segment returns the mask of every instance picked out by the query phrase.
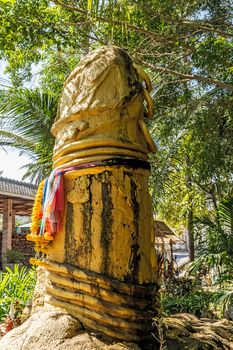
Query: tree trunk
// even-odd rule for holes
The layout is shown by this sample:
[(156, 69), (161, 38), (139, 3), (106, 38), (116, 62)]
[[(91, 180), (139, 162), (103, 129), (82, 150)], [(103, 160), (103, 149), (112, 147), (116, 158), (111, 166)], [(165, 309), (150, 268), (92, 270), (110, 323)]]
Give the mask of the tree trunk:
[(187, 155), (185, 159), (186, 171), (186, 185), (189, 193), (188, 204), (188, 208), (187, 223), (188, 235), (188, 239), (189, 257), (190, 261), (194, 261), (195, 252), (194, 241), (194, 232), (193, 213), (193, 197), (191, 193), (190, 195), (192, 188), (192, 181), (190, 173), (190, 160), (188, 156)]
[(188, 239), (189, 257), (190, 261), (194, 261), (195, 248), (194, 245), (194, 233), (193, 216), (193, 209), (191, 204), (191, 206), (188, 215)]

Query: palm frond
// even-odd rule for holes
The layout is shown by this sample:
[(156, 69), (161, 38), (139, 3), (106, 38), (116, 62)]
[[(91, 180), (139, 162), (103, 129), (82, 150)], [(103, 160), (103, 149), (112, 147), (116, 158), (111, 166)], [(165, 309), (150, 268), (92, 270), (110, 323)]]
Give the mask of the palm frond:
[(222, 308), (223, 313), (226, 314), (229, 304), (230, 306), (233, 300), (233, 290), (229, 290), (231, 291), (225, 291), (223, 295), (218, 299), (218, 301), (220, 304)]
[(10, 88), (6, 88), (0, 91), (1, 95), (0, 104), (0, 146), (5, 150), (12, 148), (19, 150), (20, 154), (25, 153), (32, 161), (23, 167), (26, 171), (24, 178), (30, 179), (30, 181), (37, 183), (47, 176), (51, 170), (52, 158), (52, 153), (54, 142), (54, 138), (50, 132), (55, 117), (57, 106), (57, 100), (54, 96), (39, 89), (30, 89), (22, 88), (16, 89)]
[(116, 5), (117, 1), (118, 0), (87, 0), (87, 7), (90, 14), (94, 16), (100, 15), (101, 16), (103, 14), (105, 6), (106, 7), (111, 8)]
[(20, 168), (25, 170), (22, 180), (29, 180), (29, 181), (34, 183), (38, 186), (40, 182), (49, 175), (52, 169), (52, 161), (49, 163), (41, 164), (40, 160), (39, 158), (36, 162), (28, 163)]
[(210, 220), (210, 218), (206, 216), (205, 216), (201, 218), (195, 217), (195, 223), (198, 223), (209, 227), (214, 228), (216, 227), (216, 223), (214, 221)]
[(218, 211), (220, 220), (223, 226), (229, 229), (231, 235), (233, 235), (233, 201), (232, 199), (227, 202), (220, 203), (219, 206)]
[(20, 135), (37, 141), (53, 139), (52, 135), (49, 133), (56, 113), (57, 103), (57, 99), (52, 96), (37, 89), (32, 90), (23, 88), (25, 89), (11, 90), (5, 90), (0, 104), (0, 115), (1, 127), (10, 131), (15, 132)]
[(31, 141), (21, 136), (9, 131), (4, 130), (0, 130), (0, 146), (5, 149), (7, 147), (11, 147), (17, 149), (26, 151), (29, 153), (33, 153), (35, 149), (35, 144)]

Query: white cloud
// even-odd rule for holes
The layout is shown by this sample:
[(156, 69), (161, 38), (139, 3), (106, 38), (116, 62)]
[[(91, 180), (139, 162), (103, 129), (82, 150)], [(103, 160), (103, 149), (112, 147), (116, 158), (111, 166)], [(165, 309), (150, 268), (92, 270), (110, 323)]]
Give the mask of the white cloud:
[(31, 162), (29, 158), (27, 156), (23, 155), (20, 156), (18, 151), (10, 150), (7, 153), (0, 149), (0, 172), (3, 171), (1, 175), (1, 176), (21, 181), (26, 169), (19, 169), (23, 166)]

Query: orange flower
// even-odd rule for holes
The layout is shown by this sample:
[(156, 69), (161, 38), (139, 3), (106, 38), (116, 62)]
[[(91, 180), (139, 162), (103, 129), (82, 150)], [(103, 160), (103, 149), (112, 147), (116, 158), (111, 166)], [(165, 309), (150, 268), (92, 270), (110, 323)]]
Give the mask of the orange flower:
[(39, 234), (40, 223), (42, 216), (42, 203), (43, 191), (45, 180), (43, 180), (40, 184), (37, 191), (32, 212), (32, 221), (30, 229), (32, 235), (36, 235)]

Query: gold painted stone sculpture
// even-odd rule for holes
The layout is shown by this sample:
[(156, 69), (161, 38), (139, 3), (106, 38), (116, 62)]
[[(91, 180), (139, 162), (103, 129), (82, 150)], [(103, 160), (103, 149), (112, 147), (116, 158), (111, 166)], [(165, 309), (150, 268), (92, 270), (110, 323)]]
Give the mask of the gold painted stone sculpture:
[(202, 349), (232, 349), (232, 324), (228, 321), (199, 320), (189, 314), (176, 314), (160, 322), (160, 334), (163, 326), (164, 338), (160, 336), (161, 344), (152, 344), (150, 337), (152, 329), (152, 318), (158, 315), (159, 310), (156, 279), (156, 262), (154, 248), (154, 235), (152, 227), (152, 211), (147, 181), (150, 173), (147, 154), (156, 150), (144, 123), (144, 117), (150, 117), (152, 113), (152, 104), (149, 96), (150, 86), (149, 79), (139, 67), (134, 66), (129, 56), (117, 47), (103, 47), (89, 54), (71, 74), (64, 86), (59, 112), (52, 131), (56, 137), (54, 161), (54, 170), (49, 178), (39, 187), (33, 212), (33, 222), (29, 238), (36, 243), (36, 258), (33, 263), (44, 266), (38, 270), (31, 317), (21, 325), (8, 333), (0, 340), (0, 350), (65, 350), (69, 349), (90, 350), (148, 350), (165, 347), (169, 350)]
[[(152, 318), (158, 315), (158, 288), (155, 277), (157, 268), (155, 255), (151, 200), (148, 190), (148, 178), (150, 171), (148, 160), (148, 153), (157, 151), (144, 121), (144, 117), (151, 117), (153, 112), (153, 104), (149, 93), (151, 89), (150, 80), (142, 69), (134, 65), (130, 57), (121, 48), (105, 46), (98, 49), (87, 55), (70, 75), (64, 85), (57, 117), (52, 128), (52, 132), (56, 138), (53, 161), (54, 169), (53, 177), (59, 176), (64, 185), (64, 205), (62, 226), (55, 220), (49, 232), (33, 232), (28, 238), (37, 242), (37, 250), (46, 253), (46, 260), (34, 259), (37, 264), (44, 264), (48, 272), (49, 283), (46, 288), (46, 303), (63, 308), (80, 321), (86, 329), (93, 330), (105, 336), (123, 341), (139, 342), (150, 337), (152, 329)], [(46, 219), (42, 225), (46, 226)]]

